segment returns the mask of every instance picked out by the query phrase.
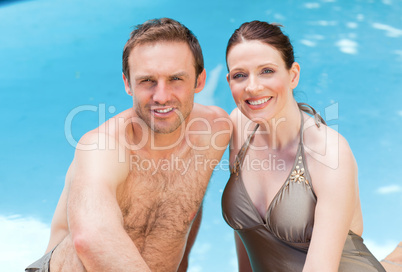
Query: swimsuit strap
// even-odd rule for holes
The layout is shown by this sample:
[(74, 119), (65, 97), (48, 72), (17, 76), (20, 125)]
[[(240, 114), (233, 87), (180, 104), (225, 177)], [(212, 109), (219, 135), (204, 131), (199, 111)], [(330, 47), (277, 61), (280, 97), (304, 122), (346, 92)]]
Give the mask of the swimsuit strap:
[(309, 114), (314, 116), (315, 122), (319, 128), (321, 123), (325, 125), (326, 125), (326, 123), (322, 117), (318, 114), (314, 108), (309, 105), (305, 103), (298, 103), (299, 109), (300, 109), (305, 112)]
[(311, 115), (313, 115), (315, 122), (316, 126), (319, 127), (320, 127), (321, 123), (325, 125), (326, 125), (326, 123), (324, 119), (319, 115), (313, 107), (305, 103), (298, 103), (299, 109), (301, 110), (300, 115), (301, 113), (301, 118), (300, 137), (300, 145), (304, 146), (303, 145), (303, 136), (304, 128), (303, 130), (304, 124), (304, 120), (302, 112), (303, 111)]
[(235, 159), (235, 161), (231, 170), (231, 173), (236, 173), (236, 175), (238, 175), (240, 170), (240, 166), (242, 165), (244, 158), (245, 155), (248, 149), (249, 145), (259, 126), (259, 124), (257, 124), (254, 129), (252, 133), (250, 134), (238, 153)]
[(304, 120), (302, 112), (302, 110), (299, 105), (300, 112), (301, 122), (300, 126), (300, 130), (299, 135), (300, 133), (299, 145), (301, 145), (302, 147), (303, 143), (303, 138), (304, 124)]
[[(259, 127), (259, 124), (257, 124), (254, 129), (252, 133), (250, 134), (238, 153), (236, 157), (234, 163), (232, 168), (231, 166), (231, 174), (236, 173), (236, 175), (238, 175), (246, 153), (250, 144), (251, 141), (255, 134), (255, 133)], [(309, 105), (305, 103), (298, 103), (298, 106), (300, 110), (314, 116), (315, 123), (319, 128), (321, 123), (325, 125), (326, 125), (326, 123), (322, 117), (316, 112), (314, 108)], [(304, 119), (302, 114), (301, 112), (301, 117), (300, 138), (300, 143), (302, 146), (303, 140), (303, 133)]]

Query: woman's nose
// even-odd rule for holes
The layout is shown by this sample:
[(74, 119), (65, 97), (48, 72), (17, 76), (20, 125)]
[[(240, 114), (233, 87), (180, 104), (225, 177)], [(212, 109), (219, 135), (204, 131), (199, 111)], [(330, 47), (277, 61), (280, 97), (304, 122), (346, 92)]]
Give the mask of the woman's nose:
[(245, 90), (248, 92), (252, 93), (257, 92), (261, 90), (262, 90), (262, 86), (259, 82), (255, 76), (250, 76), (249, 79), (248, 83)]

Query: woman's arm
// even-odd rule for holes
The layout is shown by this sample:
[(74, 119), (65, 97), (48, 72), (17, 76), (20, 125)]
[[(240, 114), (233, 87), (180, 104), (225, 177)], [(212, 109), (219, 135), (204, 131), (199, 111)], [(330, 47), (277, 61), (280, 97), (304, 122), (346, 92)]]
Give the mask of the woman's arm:
[(242, 241), (241, 240), (237, 233), (236, 232), (234, 233), (235, 239), (236, 249), (238, 261), (239, 272), (252, 272), (252, 271), (248, 255)]
[(340, 135), (335, 132), (339, 140), (334, 143), (328, 145), (326, 151), (326, 159), (319, 162), (314, 162), (315, 167), (309, 170), (315, 170), (311, 174), (313, 182), (313, 187), (317, 197), (317, 203), (315, 213), (314, 227), (311, 241), (303, 271), (305, 272), (312, 271), (338, 271), (340, 261), (342, 252), (348, 232), (349, 231), (355, 210), (358, 205), (358, 195), (357, 166), (351, 150), (346, 140)]

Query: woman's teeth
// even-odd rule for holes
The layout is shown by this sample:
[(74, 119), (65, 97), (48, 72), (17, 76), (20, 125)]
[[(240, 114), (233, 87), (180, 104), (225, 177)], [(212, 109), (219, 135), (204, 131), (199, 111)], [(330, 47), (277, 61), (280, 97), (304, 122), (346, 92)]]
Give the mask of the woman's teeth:
[(267, 97), (269, 98), (264, 98), (259, 100), (255, 100), (251, 101), (252, 100), (247, 100), (247, 104), (248, 103), (251, 105), (259, 105), (264, 103), (271, 99), (271, 97)]

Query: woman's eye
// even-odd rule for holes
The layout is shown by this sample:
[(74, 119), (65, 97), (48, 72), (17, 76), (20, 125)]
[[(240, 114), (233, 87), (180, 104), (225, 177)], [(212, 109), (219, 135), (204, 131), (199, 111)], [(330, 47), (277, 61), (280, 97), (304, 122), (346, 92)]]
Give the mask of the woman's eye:
[(246, 77), (246, 75), (241, 73), (236, 73), (238, 74), (235, 74), (231, 77), (234, 79), (236, 79)]
[(265, 68), (267, 69), (263, 69), (262, 72), (262, 74), (269, 74), (275, 72), (271, 69)]

